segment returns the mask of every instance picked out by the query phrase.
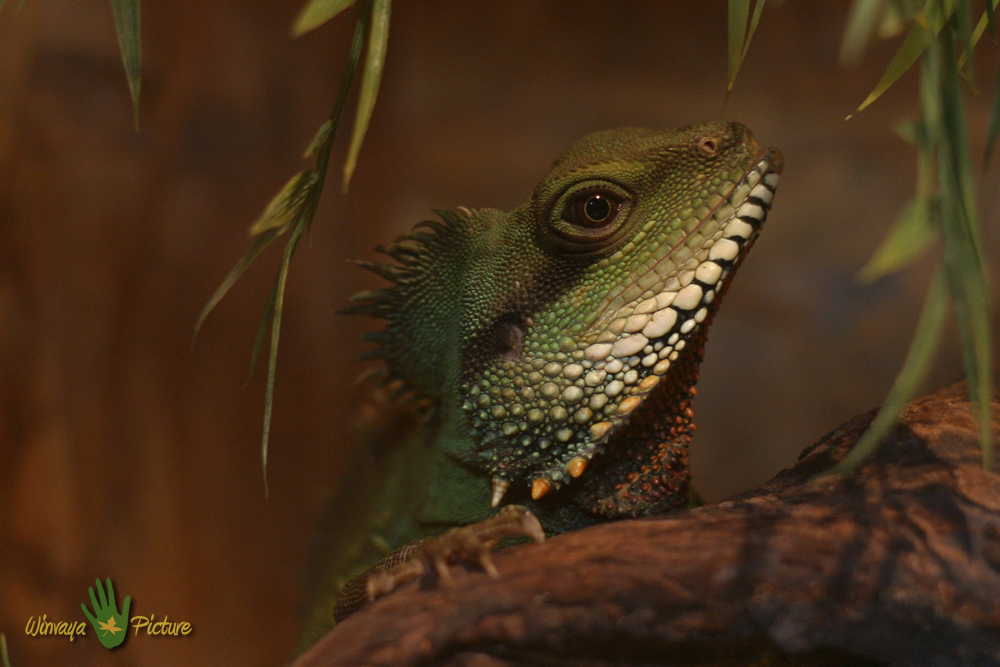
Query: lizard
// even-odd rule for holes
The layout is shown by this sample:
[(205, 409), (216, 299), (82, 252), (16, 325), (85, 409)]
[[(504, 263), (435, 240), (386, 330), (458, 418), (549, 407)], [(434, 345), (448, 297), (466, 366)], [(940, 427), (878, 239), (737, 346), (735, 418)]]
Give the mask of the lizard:
[[(718, 121), (672, 130), (625, 128), (594, 133), (575, 142), (554, 164), (527, 201), (509, 214), (493, 209), (436, 211), (441, 220), (422, 223), (393, 243), (379, 248), (394, 263), (355, 262), (387, 279), (391, 286), (356, 294), (346, 312), (386, 319), (386, 328), (363, 336), (378, 345), (364, 356), (382, 359), (383, 381), (391, 394), (357, 451), (359, 457), (334, 504), (333, 545), (325, 559), (325, 584), (318, 587), (306, 642), (317, 639), (339, 619), (368, 602), (362, 587), (373, 565), (419, 560), (414, 541), (443, 533), (491, 546), (502, 536), (520, 533), (541, 537), (524, 519), (537, 520), (548, 535), (611, 520), (665, 512), (689, 505), (688, 447), (694, 428), (692, 407), (707, 331), (722, 296), (765, 222), (784, 163), (777, 148), (762, 149), (744, 125)], [(480, 547), (479, 558), (489, 571), (488, 552)], [(353, 576), (353, 593), (340, 591)]]

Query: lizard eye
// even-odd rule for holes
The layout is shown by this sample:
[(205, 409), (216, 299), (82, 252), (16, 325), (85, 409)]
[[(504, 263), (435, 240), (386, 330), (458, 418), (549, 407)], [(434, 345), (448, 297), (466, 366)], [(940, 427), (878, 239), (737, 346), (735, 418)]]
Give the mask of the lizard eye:
[(620, 241), (629, 229), (628, 221), (633, 199), (628, 190), (610, 180), (587, 179), (573, 184), (561, 193), (548, 208), (548, 219), (545, 228), (545, 241), (561, 251), (576, 253), (600, 252)]
[(563, 213), (562, 220), (567, 223), (588, 229), (597, 229), (608, 225), (614, 222), (621, 210), (623, 203), (619, 197), (609, 192), (598, 191), (581, 193), (569, 201)]

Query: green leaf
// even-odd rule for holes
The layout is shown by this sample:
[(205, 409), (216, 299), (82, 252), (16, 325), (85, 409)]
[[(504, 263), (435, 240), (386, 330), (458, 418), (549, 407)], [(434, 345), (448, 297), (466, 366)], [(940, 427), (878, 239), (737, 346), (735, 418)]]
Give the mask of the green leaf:
[(839, 54), (840, 63), (845, 66), (856, 66), (860, 61), (862, 56), (874, 33), (875, 29), (879, 22), (884, 9), (884, 4), (882, 0), (854, 0), (849, 15)]
[(992, 338), (990, 332), (990, 293), (984, 257), (976, 219), (976, 207), (956, 55), (951, 30), (944, 32), (941, 62), (940, 93), (942, 102), (941, 129), (942, 145), (938, 153), (942, 227), (944, 246), (944, 263), (955, 308), (970, 398), (982, 450), (984, 467), (992, 468), (993, 442), (989, 405), (992, 394)]
[(738, 72), (740, 63), (740, 56), (742, 52), (749, 13), (749, 0), (728, 0), (728, 87), (731, 91)]
[(296, 226), (290, 236), (284, 252), (279, 270), (274, 297), (273, 312), (269, 356), (268, 371), (266, 383), (265, 406), (261, 452), (266, 496), (268, 492), (267, 483), (267, 466), (269, 435), (272, 415), (274, 388), (278, 347), (280, 336), (284, 297), (290, 263), (299, 239), (306, 225), (304, 223)]
[(987, 168), (1000, 131), (1000, 65), (997, 65), (997, 77), (992, 110), (988, 129), (982, 169), (984, 172)]
[(947, 291), (944, 272), (939, 268), (929, 288), (918, 324), (906, 358), (883, 405), (865, 432), (845, 458), (840, 461), (830, 472), (834, 474), (846, 474), (856, 469), (875, 451), (895, 423), (904, 405), (914, 398), (924, 380), (940, 344), (948, 303)]
[(381, 82), (388, 40), (391, 0), (374, 0), (372, 6), (371, 23), (368, 44), (357, 109), (351, 140), (343, 171), (343, 191), (346, 193), (355, 168), (358, 154), (369, 124)]
[(751, 41), (759, 22), (766, 0), (755, 0), (754, 8), (749, 27), (746, 26), (749, 9), (748, 0), (729, 0), (729, 80), (727, 88), (727, 98), (733, 87), (738, 73), (747, 54)]
[(254, 260), (262, 251), (287, 230), (283, 228), (274, 228), (261, 235), (231, 270), (201, 311), (194, 329), (195, 338), (205, 319), (242, 275)]
[(141, 75), (140, 4), (139, 0), (111, 0), (116, 31), (133, 105), (134, 119), (136, 130), (139, 126), (139, 102), (141, 83)]
[[(5, 634), (0, 631), (0, 666), (5, 667), (11, 667), (6, 640)], [(2, 7), (2, 0), (0, 0), (0, 7)]]
[(932, 218), (932, 201), (918, 196), (912, 200), (897, 220), (881, 245), (865, 266), (857, 273), (857, 279), (863, 283), (871, 283), (906, 266), (922, 254), (936, 237), (937, 231)]
[[(254, 226), (255, 231), (259, 224), (266, 228), (258, 237), (252, 246), (233, 268), (202, 310), (195, 327), (195, 336), (207, 316), (263, 250), (280, 236), (293, 227), (272, 292), (259, 328), (251, 358), (250, 370), (252, 374), (262, 348), (268, 324), (272, 326), (262, 445), (262, 456), (265, 487), (267, 491), (266, 467), (268, 443), (274, 390), (274, 383), (283, 298), (291, 256), (301, 235), (310, 225), (314, 217), (322, 191), (333, 141), (362, 52), (368, 25), (370, 4), (363, 0), (357, 19), (341, 87), (329, 120), (317, 133), (307, 152), (316, 154), (316, 164), (307, 183), (302, 178), (309, 170), (296, 174), (270, 203), (261, 219)], [(261, 220), (275, 221), (280, 219), (286, 220), (282, 225), (261, 224)], [(287, 215), (288, 211), (296, 211), (294, 216)], [(270, 215), (275, 211), (280, 211), (279, 215)]]
[(270, 201), (261, 215), (253, 224), (250, 229), (250, 234), (255, 236), (271, 229), (286, 226), (295, 217), (299, 214), (309, 195), (312, 187), (316, 182), (316, 177), (311, 169), (306, 169), (291, 177), (277, 194)]
[(255, 369), (266, 338), (268, 326), (271, 323), (275, 308), (279, 286), (279, 273), (274, 282), (268, 302), (258, 328), (252, 353), (246, 382), (244, 386), (248, 385)]
[[(972, 54), (973, 45), (970, 0), (959, 0), (956, 4), (955, 20), (953, 24), (957, 30), (957, 34), (959, 41), (958, 45), (963, 55), (962, 61), (967, 64), (967, 72), (966, 77), (971, 87), (975, 88), (974, 61)], [(962, 65), (958, 64), (960, 70)]]
[(306, 159), (312, 156), (326, 144), (330, 143), (331, 137), (332, 121), (328, 119), (319, 129), (304, 153), (303, 157)]
[[(361, 55), (369, 18), (367, 2), (363, 2), (357, 14), (357, 20), (347, 60), (347, 64), (340, 90), (329, 120), (319, 130), (310, 147), (317, 155), (313, 181), (296, 223), (287, 243), (277, 277), (259, 329), (251, 359), (250, 372), (252, 373), (263, 345), (264, 336), (269, 320), (271, 324), (271, 336), (265, 396), (264, 418), (261, 451), (265, 490), (267, 495), (267, 463), (270, 427), (272, 415), (277, 355), (279, 347), (284, 295), (290, 263), (296, 246), (304, 230), (308, 229), (314, 217), (323, 188), (333, 141)], [(283, 231), (289, 227), (280, 227), (276, 229)], [(324, 129), (329, 124), (329, 130)]]
[[(986, 10), (974, 29), (971, 36), (971, 49), (974, 49), (987, 27), (993, 17), (993, 11)], [(959, 69), (963, 66), (967, 58), (971, 54), (971, 50), (961, 54), (958, 61)], [(990, 0), (991, 6), (995, 9), (1000, 0)]]
[(310, 0), (300, 12), (295, 21), (292, 28), (292, 35), (297, 37), (320, 26), (351, 6), (355, 0)]
[(995, 10), (996, 0), (989, 0), (988, 3), (987, 9), (984, 13), (987, 21), (991, 38), (996, 44), (997, 38), (995, 22)]
[[(845, 118), (849, 119), (871, 104), (880, 96), (913, 65), (931, 42), (933, 38), (941, 29), (948, 18), (954, 11), (955, 0), (928, 0), (924, 12), (915, 16), (913, 25), (874, 89), (855, 111)], [(963, 3), (968, 0), (958, 0)]]

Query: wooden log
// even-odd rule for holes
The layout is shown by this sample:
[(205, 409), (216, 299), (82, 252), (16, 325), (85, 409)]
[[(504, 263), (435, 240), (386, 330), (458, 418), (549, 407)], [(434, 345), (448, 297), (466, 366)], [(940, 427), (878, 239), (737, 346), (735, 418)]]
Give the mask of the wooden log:
[[(294, 663), (294, 667), (329, 665), (835, 665), (839, 664), (1000, 665), (1000, 474), (984, 470), (964, 384), (960, 383), (910, 403), (880, 451), (851, 476), (815, 478), (843, 458), (871, 421), (872, 412), (851, 420), (804, 451), (797, 463), (765, 484), (729, 500), (660, 517), (611, 523), (554, 537), (542, 544), (512, 547), (497, 554), (498, 579), (476, 571), (456, 572), (453, 586), (442, 586), (432, 575), (381, 600), (342, 622)], [(994, 430), (1000, 433), (1000, 402), (992, 402)]]

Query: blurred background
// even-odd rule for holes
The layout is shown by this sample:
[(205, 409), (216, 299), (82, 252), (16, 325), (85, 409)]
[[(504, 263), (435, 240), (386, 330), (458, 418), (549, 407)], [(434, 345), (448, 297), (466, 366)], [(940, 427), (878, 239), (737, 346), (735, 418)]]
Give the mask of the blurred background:
[[(13, 665), (281, 665), (292, 657), (302, 619), (305, 575), (321, 512), (342, 474), (360, 398), (352, 382), (359, 371), (360, 333), (376, 324), (334, 314), (353, 292), (378, 284), (378, 278), (348, 264), (440, 208), (518, 206), (568, 143), (590, 131), (624, 125), (671, 127), (719, 117), (726, 85), (726, 2), (398, 2), (393, 11), (385, 78), (349, 196), (338, 191), (344, 132), (311, 238), (293, 261), (280, 346), (269, 472), (270, 497), (265, 499), (259, 457), (264, 368), (243, 388), (253, 341), (281, 250), (273, 248), (209, 318), (192, 353), (191, 334), (199, 310), (249, 243), (246, 229), (289, 176), (305, 166), (299, 157), (333, 104), (352, 26), (346, 16), (295, 41), (288, 30), (301, 3), (230, 0), (144, 3), (141, 131), (136, 134), (109, 4), (84, 0), (31, 0), (19, 12), (12, 1), (0, 13), (0, 631), (6, 632)], [(710, 501), (753, 486), (793, 463), (799, 451), (845, 420), (882, 402), (905, 353), (933, 265), (931, 258), (867, 287), (853, 279), (914, 191), (916, 154), (889, 129), (917, 112), (915, 70), (860, 116), (843, 121), (878, 81), (898, 42), (877, 44), (857, 69), (844, 71), (836, 59), (849, 2), (787, 2), (766, 10), (724, 116), (750, 125), (761, 144), (781, 147), (787, 165), (772, 214), (712, 329), (696, 407), (699, 429), (692, 449), (697, 489)], [(187, 639), (131, 637), (122, 649), (109, 653), (93, 640), (26, 636), (29, 616), (76, 621), (94, 578), (111, 577), (136, 614), (189, 621), (196, 629)], [(986, 94), (969, 99), (968, 114), (977, 166), (989, 114), (996, 49), (987, 45), (978, 73)], [(997, 262), (999, 197), (995, 169), (985, 175), (981, 208), (990, 256)], [(928, 391), (962, 374), (953, 330), (946, 354), (937, 362)]]

